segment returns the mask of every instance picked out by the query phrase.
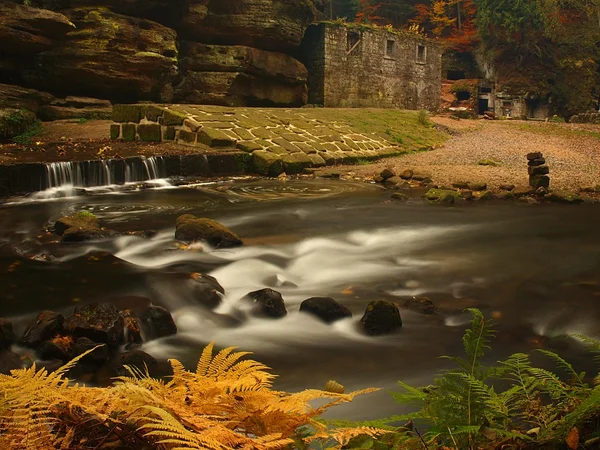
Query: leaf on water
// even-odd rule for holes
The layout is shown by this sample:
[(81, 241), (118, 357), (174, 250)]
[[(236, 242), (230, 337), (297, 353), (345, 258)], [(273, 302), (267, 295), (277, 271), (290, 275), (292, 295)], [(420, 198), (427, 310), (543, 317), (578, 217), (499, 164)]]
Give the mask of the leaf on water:
[(577, 450), (579, 446), (579, 433), (577, 429), (578, 428), (573, 427), (569, 432), (566, 437), (565, 441), (569, 449), (573, 450)]

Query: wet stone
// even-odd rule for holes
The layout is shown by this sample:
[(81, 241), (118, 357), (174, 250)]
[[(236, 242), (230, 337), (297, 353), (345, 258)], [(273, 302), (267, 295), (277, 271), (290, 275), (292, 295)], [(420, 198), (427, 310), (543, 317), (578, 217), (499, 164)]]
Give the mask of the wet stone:
[(173, 335), (177, 333), (177, 327), (169, 311), (162, 307), (153, 305), (149, 307), (143, 312), (140, 315), (140, 321), (145, 331), (146, 336), (150, 339), (155, 339)]
[(57, 313), (50, 311), (43, 311), (28, 325), (21, 340), (22, 344), (28, 347), (38, 347), (43, 341), (52, 339), (63, 330), (64, 317)]
[(93, 303), (80, 308), (76, 308), (73, 314), (66, 319), (64, 323), (64, 329), (70, 334), (76, 337), (86, 337), (96, 342), (105, 343), (112, 347), (115, 347), (122, 343), (124, 328), (124, 320), (114, 305), (107, 303)]
[(402, 327), (402, 320), (397, 306), (392, 302), (384, 300), (370, 302), (360, 322), (363, 329), (367, 334), (374, 336), (388, 334), (394, 332)]
[(540, 166), (545, 164), (546, 162), (547, 161), (543, 158), (535, 158), (537, 159), (529, 160), (528, 162), (528, 166)]
[(543, 154), (540, 152), (530, 152), (532, 153), (528, 153), (527, 156), (526, 156), (529, 161), (541, 158), (543, 157)]
[(549, 174), (549, 167), (546, 165), (541, 165), (539, 166), (532, 166), (528, 167), (528, 171), (529, 175), (544, 175)]
[(332, 298), (328, 297), (313, 297), (302, 302), (300, 306), (300, 311), (308, 313), (317, 317), (327, 323), (331, 323), (344, 318), (352, 317), (351, 311), (346, 307), (342, 305)]
[(281, 293), (269, 288), (254, 291), (247, 294), (242, 300), (252, 305), (252, 314), (258, 316), (274, 318), (280, 318), (287, 315), (284, 299), (282, 297)]

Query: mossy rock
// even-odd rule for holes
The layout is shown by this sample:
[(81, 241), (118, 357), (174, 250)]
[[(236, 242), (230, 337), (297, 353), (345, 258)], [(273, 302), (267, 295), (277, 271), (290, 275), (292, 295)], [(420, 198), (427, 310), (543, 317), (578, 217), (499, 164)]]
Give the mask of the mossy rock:
[(60, 218), (55, 222), (54, 227), (54, 231), (57, 235), (62, 236), (67, 229), (72, 228), (98, 228), (100, 225), (99, 220), (93, 214), (86, 211), (82, 211), (78, 213), (70, 216), (65, 216)]
[(282, 159), (284, 166), (285, 172), (289, 174), (294, 174), (302, 172), (304, 168), (310, 167), (312, 163), (311, 159), (303, 152), (297, 152), (297, 153), (282, 155)]
[(267, 151), (274, 153), (278, 155), (284, 155), (289, 153), (282, 147), (278, 145), (272, 145), (267, 148)]
[(134, 124), (126, 123), (122, 125), (122, 137), (124, 141), (128, 141), (128, 142), (136, 140), (136, 125)]
[(165, 109), (154, 105), (147, 105), (145, 108), (145, 116), (147, 120), (158, 123), (159, 122), (159, 118), (163, 116), (164, 110)]
[(178, 137), (178, 141), (181, 141), (190, 144), (195, 144), (196, 142), (197, 137), (197, 133), (185, 130), (179, 130)]
[(583, 199), (579, 196), (575, 194), (559, 190), (555, 190), (545, 195), (545, 199), (554, 202), (558, 203), (571, 204), (575, 204), (582, 203)]
[(115, 104), (117, 105), (113, 105), (112, 112), (112, 119), (114, 122), (127, 123), (133, 122), (138, 124), (145, 115), (145, 105)]
[(137, 126), (137, 132), (141, 141), (148, 142), (161, 142), (161, 126), (157, 124), (142, 124)]
[(252, 133), (246, 129), (244, 128), (234, 128), (232, 131), (242, 140), (250, 141), (254, 139), (254, 137)]
[(167, 126), (182, 126), (184, 121), (187, 117), (187, 115), (178, 111), (171, 110), (165, 109), (163, 115), (161, 119), (161, 124)]
[[(430, 202), (441, 203), (454, 203), (452, 202), (460, 197), (460, 193), (457, 191), (446, 189), (439, 189), (435, 188), (427, 191), (424, 198)], [(453, 198), (453, 201), (450, 201), (449, 198)]]
[(186, 242), (203, 241), (216, 248), (227, 248), (241, 246), (243, 243), (239, 236), (223, 225), (213, 220), (205, 218), (199, 218), (190, 214), (186, 214), (177, 218), (176, 224), (175, 239)]
[(500, 161), (492, 159), (483, 159), (485, 160), (480, 160), (478, 163), (478, 165), (487, 166), (497, 167), (502, 165), (503, 163)]
[(252, 153), (252, 164), (254, 171), (258, 173), (258, 174), (275, 177), (282, 173), (284, 169), (283, 161), (279, 155), (263, 150), (258, 150)]
[(315, 153), (316, 154), (309, 154), (308, 156), (311, 161), (313, 167), (321, 167), (326, 165), (326, 161), (319, 155)]

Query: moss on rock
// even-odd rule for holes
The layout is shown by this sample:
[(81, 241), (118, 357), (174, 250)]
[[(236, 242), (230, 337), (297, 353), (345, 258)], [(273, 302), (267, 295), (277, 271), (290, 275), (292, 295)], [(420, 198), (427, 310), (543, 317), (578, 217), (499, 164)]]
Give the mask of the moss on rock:
[(211, 246), (219, 248), (228, 248), (243, 245), (243, 243), (239, 236), (220, 223), (210, 219), (204, 218), (199, 218), (190, 214), (186, 214), (177, 218), (176, 225), (175, 238), (184, 242), (205, 241)]
[(271, 176), (276, 176), (284, 171), (284, 167), (283, 162), (280, 156), (276, 154), (263, 150), (257, 150), (252, 153), (252, 165), (255, 172), (262, 175)]

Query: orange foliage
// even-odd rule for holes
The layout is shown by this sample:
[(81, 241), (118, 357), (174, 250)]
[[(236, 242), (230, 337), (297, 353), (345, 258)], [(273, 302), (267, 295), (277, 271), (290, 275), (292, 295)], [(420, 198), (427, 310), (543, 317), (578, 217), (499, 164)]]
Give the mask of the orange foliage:
[(355, 22), (360, 23), (374, 23), (383, 18), (376, 14), (380, 7), (381, 7), (381, 3), (374, 4), (372, 0), (360, 0), (360, 5), (359, 10), (355, 18)]

